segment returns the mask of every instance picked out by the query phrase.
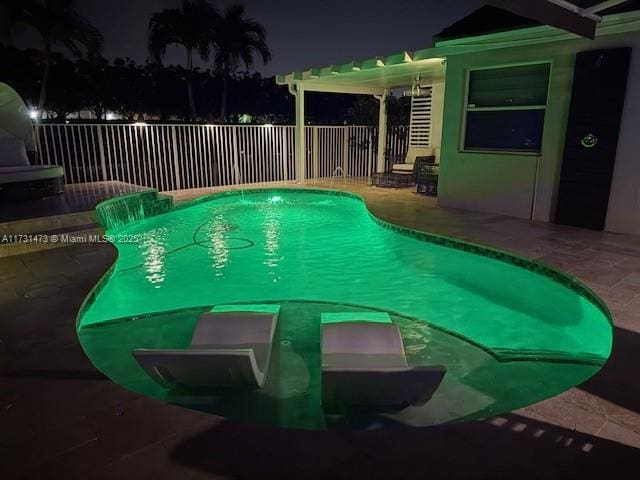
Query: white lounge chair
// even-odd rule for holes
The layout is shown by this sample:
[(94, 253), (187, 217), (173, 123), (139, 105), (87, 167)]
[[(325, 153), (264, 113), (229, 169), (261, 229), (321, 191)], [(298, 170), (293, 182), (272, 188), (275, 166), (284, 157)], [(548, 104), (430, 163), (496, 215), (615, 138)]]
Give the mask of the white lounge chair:
[(35, 157), (36, 146), (34, 140), (32, 123), (28, 114), (28, 110), (19, 95), (7, 84), (0, 82), (0, 197), (14, 199), (26, 199), (35, 198), (62, 193), (64, 172), (62, 166), (50, 165), (30, 165), (28, 151)]
[[(13, 199), (33, 199), (62, 193), (64, 182), (64, 170), (62, 166), (32, 165), (25, 166), (0, 166), (0, 194), (2, 197), (6, 196)], [(0, 140), (0, 156), (2, 149), (2, 140)]]
[(439, 149), (432, 147), (411, 147), (407, 150), (407, 154), (404, 163), (392, 164), (392, 173), (404, 175), (415, 175), (415, 168), (416, 158), (421, 157), (433, 157), (433, 163), (438, 164), (439, 162)]
[(133, 355), (144, 370), (159, 384), (166, 387), (208, 388), (221, 387), (231, 387), (251, 389), (261, 388), (265, 383), (279, 311), (279, 305), (229, 305), (217, 307), (199, 317), (189, 348), (172, 350), (142, 349), (134, 350)]
[(412, 405), (423, 405), (429, 401), (441, 382), (446, 372), (443, 366), (408, 367), (400, 332), (386, 313), (352, 313), (345, 314), (322, 314), (322, 405), (326, 413), (367, 412), (396, 412)]

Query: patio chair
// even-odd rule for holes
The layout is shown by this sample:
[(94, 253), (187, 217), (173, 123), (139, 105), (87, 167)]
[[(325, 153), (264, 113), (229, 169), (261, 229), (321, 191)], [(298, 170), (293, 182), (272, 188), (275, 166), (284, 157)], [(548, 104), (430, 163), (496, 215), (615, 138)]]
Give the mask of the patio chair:
[(435, 197), (438, 193), (439, 165), (432, 163), (420, 163), (418, 158), (416, 161), (416, 177), (415, 181), (416, 185), (416, 193)]
[(429, 401), (441, 382), (446, 372), (443, 366), (430, 366), (412, 367), (408, 366), (400, 333), (386, 313), (350, 313), (322, 315), (322, 405), (325, 413), (382, 413), (397, 412), (413, 405), (424, 405)]
[[(391, 165), (391, 173), (399, 175), (407, 175), (416, 177), (416, 159), (419, 158), (426, 163), (431, 163), (435, 164), (438, 163), (439, 149), (432, 147), (410, 147), (407, 152), (404, 163), (396, 163)], [(427, 161), (422, 157), (429, 157)]]
[(188, 349), (137, 349), (133, 351), (133, 356), (152, 379), (164, 387), (209, 388), (233, 388), (258, 389), (264, 386), (270, 361), (272, 346), (279, 313), (280, 305), (228, 305), (216, 307), (209, 312), (202, 314), (199, 318)]

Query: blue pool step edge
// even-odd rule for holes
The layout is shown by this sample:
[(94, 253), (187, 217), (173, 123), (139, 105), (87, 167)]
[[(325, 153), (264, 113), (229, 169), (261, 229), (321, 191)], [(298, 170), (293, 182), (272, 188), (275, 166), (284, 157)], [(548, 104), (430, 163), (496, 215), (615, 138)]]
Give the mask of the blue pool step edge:
[(217, 313), (242, 312), (254, 312), (261, 313), (278, 314), (280, 310), (280, 305), (272, 304), (235, 304), (231, 305), (218, 305), (211, 309), (210, 312)]
[(348, 322), (360, 322), (383, 323), (392, 323), (390, 316), (384, 312), (344, 312), (332, 313), (326, 312), (321, 314), (321, 324), (330, 324)]

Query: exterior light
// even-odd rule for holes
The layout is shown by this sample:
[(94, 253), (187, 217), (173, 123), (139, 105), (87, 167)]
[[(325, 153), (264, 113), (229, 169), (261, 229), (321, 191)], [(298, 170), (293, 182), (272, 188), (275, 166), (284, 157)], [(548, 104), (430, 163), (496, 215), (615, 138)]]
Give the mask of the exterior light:
[(114, 113), (111, 112), (107, 112), (106, 115), (106, 119), (107, 121), (111, 121), (115, 120), (115, 116)]
[(38, 110), (36, 109), (30, 109), (29, 112), (29, 117), (34, 120), (38, 118)]

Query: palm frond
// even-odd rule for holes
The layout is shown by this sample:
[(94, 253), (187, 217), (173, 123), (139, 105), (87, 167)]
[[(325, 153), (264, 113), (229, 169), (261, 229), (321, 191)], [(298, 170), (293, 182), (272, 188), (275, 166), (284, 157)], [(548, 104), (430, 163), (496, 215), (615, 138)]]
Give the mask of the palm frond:
[(183, 45), (188, 51), (197, 51), (198, 55), (205, 60), (209, 58), (212, 33), (212, 25), (217, 23), (219, 16), (217, 9), (207, 0), (183, 0), (181, 8), (165, 9), (152, 15), (148, 29), (149, 34), (148, 43), (148, 49), (151, 56), (158, 62), (165, 55), (167, 46), (173, 44)]
[(166, 52), (167, 45), (182, 43), (182, 12), (178, 9), (167, 9), (154, 13), (149, 21), (148, 32), (148, 50), (153, 59), (159, 62)]
[(28, 22), (29, 12), (32, 11), (38, 2), (34, 0), (25, 0), (20, 2), (13, 0), (0, 0), (0, 37), (12, 41), (15, 32), (28, 26)]
[(0, 8), (2, 8), (2, 25), (3, 31), (11, 31), (23, 28), (31, 28), (37, 31), (42, 37), (45, 43), (52, 44), (61, 43), (74, 55), (79, 56), (84, 48), (90, 55), (97, 55), (102, 51), (103, 37), (99, 30), (86, 19), (75, 11), (75, 2), (71, 0), (22, 0), (18, 3), (14, 0), (0, 0)]
[(75, 56), (80, 56), (82, 52), (82, 46), (89, 56), (98, 56), (102, 51), (104, 41), (101, 32), (83, 17), (73, 12), (69, 12), (69, 14), (52, 31), (51, 37), (54, 42), (57, 41), (64, 44)]
[(271, 53), (266, 42), (266, 31), (263, 25), (258, 22), (245, 17), (245, 6), (236, 3), (225, 10), (219, 22), (215, 27), (214, 40), (214, 46), (216, 50), (214, 61), (217, 70), (229, 75), (243, 63), (247, 69), (254, 65), (254, 57), (257, 53), (263, 63), (268, 63), (271, 59)]

